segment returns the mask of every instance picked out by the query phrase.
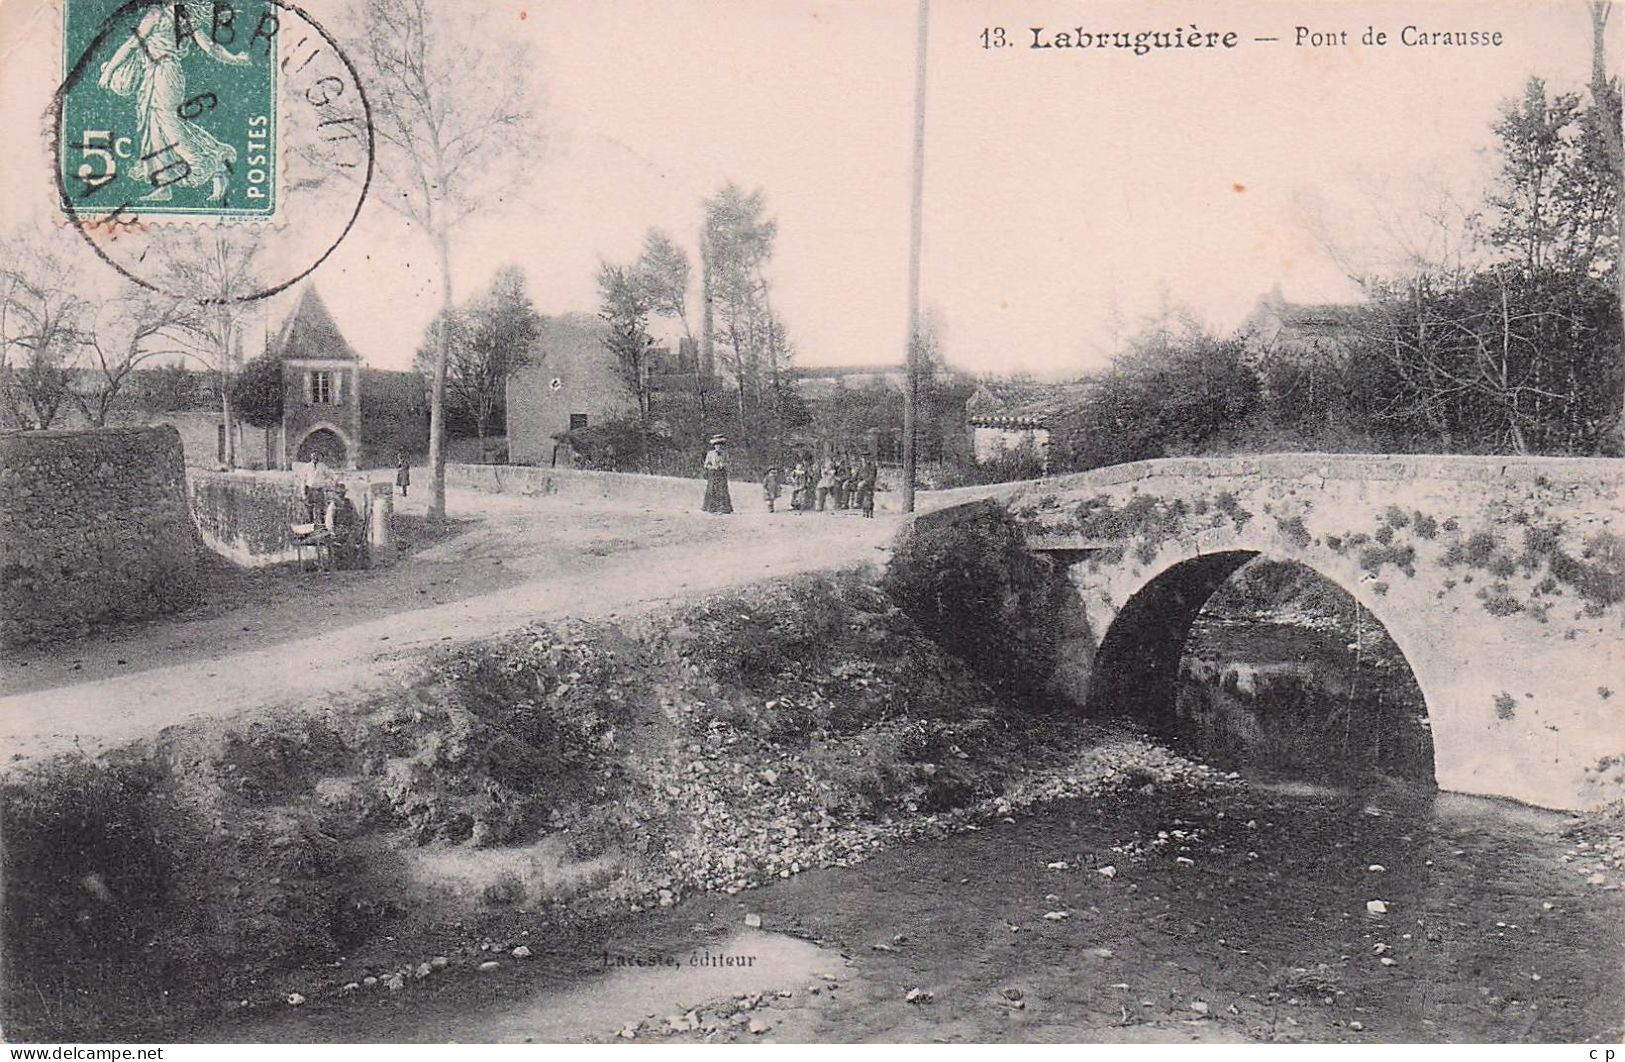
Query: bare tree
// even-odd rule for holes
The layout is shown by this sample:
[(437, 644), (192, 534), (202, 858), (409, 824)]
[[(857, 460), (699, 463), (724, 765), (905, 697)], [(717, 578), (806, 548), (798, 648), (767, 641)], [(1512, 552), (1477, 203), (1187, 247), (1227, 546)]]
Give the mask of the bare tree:
[(238, 359), (238, 328), (247, 311), (243, 299), (264, 287), (256, 262), (264, 240), (258, 235), (238, 232), (200, 231), (180, 227), (163, 235), (149, 254), (165, 268), (165, 290), (189, 293), (185, 309), (177, 311), (165, 331), (179, 342), (182, 353), (210, 367), (218, 377), (225, 442), (224, 464), (230, 469), (236, 465), (234, 418), (230, 397), (232, 378)]
[(81, 326), (89, 306), (77, 283), (75, 263), (36, 231), (23, 230), (0, 245), (0, 387), (13, 418), (24, 427), (49, 429), (69, 395), (70, 366), (79, 342)]
[[(450, 321), (455, 306), (450, 261), (453, 235), (470, 216), (512, 194), (523, 166), (534, 165), (537, 149), (525, 77), (532, 64), (523, 45), (484, 17), (476, 4), (429, 4), (424, 0), (358, 0), (362, 39), (366, 39), (374, 125), (380, 151), (376, 179), (382, 187), (377, 198), (423, 232), (433, 247), (440, 277), (441, 321)], [(430, 398), (431, 520), (444, 520), (444, 399), (450, 333), (442, 328), (436, 352)]]
[(89, 315), (80, 334), (78, 368), (69, 385), (69, 393), (90, 427), (103, 427), (134, 372), (150, 360), (167, 355), (184, 355), (187, 351), (172, 338), (175, 330), (185, 325), (197, 311), (196, 307), (176, 298), (129, 290), (103, 304)]

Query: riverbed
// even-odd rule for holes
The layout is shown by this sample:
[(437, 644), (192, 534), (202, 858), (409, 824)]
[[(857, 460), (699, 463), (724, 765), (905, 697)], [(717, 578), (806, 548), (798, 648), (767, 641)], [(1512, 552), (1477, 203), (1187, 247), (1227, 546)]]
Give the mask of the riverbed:
[[(567, 941), (536, 936), (533, 958), (488, 971), (459, 971), (404, 991), (219, 1022), (196, 1032), (200, 1039), (476, 1041), (1123, 1041), (1494, 1042), (1619, 1040), (1625, 996), (1625, 900), (1617, 868), (1599, 875), (1570, 835), (1571, 816), (1393, 784), (1360, 792), (1301, 784), (1239, 786), (1215, 792), (1152, 786), (1050, 805), (1024, 817), (882, 852), (860, 866), (812, 871), (734, 896), (710, 894), (620, 920)], [(729, 967), (690, 961), (699, 954), (753, 959)]]

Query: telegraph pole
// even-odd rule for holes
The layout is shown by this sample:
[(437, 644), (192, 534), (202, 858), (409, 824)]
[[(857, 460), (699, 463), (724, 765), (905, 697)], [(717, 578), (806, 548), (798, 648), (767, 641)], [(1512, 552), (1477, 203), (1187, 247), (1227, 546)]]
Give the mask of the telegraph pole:
[(929, 0), (919, 0), (918, 8), (909, 261), (908, 327), (904, 395), (902, 498), (904, 513), (915, 511), (916, 440), (918, 364), (921, 343), (920, 312), (920, 287), (923, 199), (923, 175), (925, 160), (925, 106), (929, 12)]

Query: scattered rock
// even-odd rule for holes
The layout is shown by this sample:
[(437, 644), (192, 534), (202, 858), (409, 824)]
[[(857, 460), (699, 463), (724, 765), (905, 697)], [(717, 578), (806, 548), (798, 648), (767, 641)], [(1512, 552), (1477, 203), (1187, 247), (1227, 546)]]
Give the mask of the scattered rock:
[(1386, 867), (1380, 864), (1373, 863), (1368, 866), (1368, 872), (1379, 873), (1386, 872)]
[(918, 1005), (928, 1004), (934, 1001), (934, 997), (932, 993), (916, 987), (909, 990), (905, 995), (905, 1002)]
[(772, 1028), (771, 1024), (759, 1018), (752, 1018), (749, 1022), (747, 1027), (749, 1032), (754, 1035), (760, 1035), (768, 1031)]
[(746, 913), (744, 921), (746, 926), (750, 928), (756, 928), (758, 929), (762, 927), (762, 918), (760, 914), (756, 913)]
[(1048, 912), (1043, 916), (1045, 920), (1057, 922), (1070, 918), (1070, 912), (1062, 910)]
[(300, 1006), (306, 1002), (306, 997), (296, 991), (287, 995), (287, 1003), (291, 1006)]
[(494, 960), (488, 960), (479, 964), (479, 969), (483, 971), (490, 971), (500, 968), (500, 963)]
[(529, 947), (524, 945), (520, 945), (512, 949), (510, 953), (513, 958), (520, 959), (526, 959), (531, 957), (533, 953)]
[(1024, 994), (1020, 988), (1012, 986), (1000, 990), (1005, 999), (1012, 1001), (1019, 1001), (1024, 998)]
[(1380, 916), (1386, 914), (1388, 909), (1386, 903), (1381, 900), (1371, 900), (1366, 902), (1366, 909), (1369, 915)]
[(1115, 867), (1111, 865), (1107, 865), (1097, 869), (1097, 873), (1104, 877), (1109, 878), (1115, 877), (1116, 873)]
[(1206, 1002), (1200, 1001), (1195, 1001), (1190, 1004), (1190, 1009), (1199, 1015), (1206, 1016), (1209, 1014), (1209, 1006)]
[(391, 992), (397, 992), (403, 990), (406, 982), (404, 976), (399, 973), (395, 973), (384, 982), (387, 989)]

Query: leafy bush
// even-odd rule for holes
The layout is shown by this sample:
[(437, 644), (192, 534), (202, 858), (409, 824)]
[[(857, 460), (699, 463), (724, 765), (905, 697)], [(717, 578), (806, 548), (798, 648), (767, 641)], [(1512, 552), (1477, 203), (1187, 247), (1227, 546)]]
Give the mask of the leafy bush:
[(1064, 607), (1065, 586), (1048, 561), (1027, 550), (1023, 530), (1007, 511), (992, 506), (970, 520), (941, 527), (917, 527), (895, 551), (882, 581), (882, 588), (928, 636), (965, 661), (1002, 696), (1020, 699), (1041, 692), (1053, 670), (1057, 655), (1058, 619)]

